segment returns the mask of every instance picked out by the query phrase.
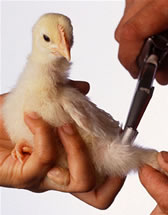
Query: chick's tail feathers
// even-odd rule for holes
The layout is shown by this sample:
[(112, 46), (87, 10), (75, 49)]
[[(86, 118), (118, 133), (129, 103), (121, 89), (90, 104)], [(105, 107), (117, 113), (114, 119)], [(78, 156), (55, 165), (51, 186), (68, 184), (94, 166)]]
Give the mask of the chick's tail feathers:
[(93, 150), (93, 152), (94, 162), (97, 169), (101, 174), (115, 176), (126, 176), (129, 172), (133, 170), (137, 170), (145, 164), (147, 164), (155, 168), (156, 169), (160, 170), (157, 160), (157, 156), (158, 152), (154, 150), (150, 149), (145, 149), (141, 147), (134, 145), (129, 144), (129, 143), (125, 144), (121, 142), (121, 138), (117, 137), (114, 141), (110, 142), (105, 142), (105, 139), (103, 145), (102, 144), (102, 143), (95, 144), (95, 149), (97, 146), (97, 149)]

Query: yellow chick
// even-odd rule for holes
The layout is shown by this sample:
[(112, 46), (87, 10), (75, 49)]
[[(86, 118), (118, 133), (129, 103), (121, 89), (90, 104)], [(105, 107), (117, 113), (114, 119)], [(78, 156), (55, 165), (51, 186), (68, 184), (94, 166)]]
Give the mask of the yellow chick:
[[(73, 42), (73, 29), (69, 18), (60, 14), (51, 13), (42, 16), (33, 27), (33, 43), (32, 50), (24, 70), (19, 79), (16, 86), (9, 95), (7, 95), (2, 109), (5, 126), (8, 133), (15, 146), (12, 152), (13, 157), (22, 161), (25, 152), (31, 153), (33, 146), (33, 136), (27, 127), (24, 122), (24, 113), (35, 112), (51, 125), (57, 127), (71, 122), (75, 123), (78, 130), (85, 142), (92, 158), (93, 163), (98, 174), (102, 176), (107, 175), (120, 176), (127, 175), (128, 172), (141, 166), (146, 163), (156, 168), (159, 168), (157, 161), (157, 151), (144, 149), (128, 143), (121, 143), (120, 133), (121, 129), (118, 122), (113, 119), (110, 115), (97, 107), (85, 96), (68, 84), (68, 71), (70, 67), (70, 52)], [(67, 164), (64, 152), (59, 143), (56, 146), (62, 155), (58, 163), (64, 168)]]

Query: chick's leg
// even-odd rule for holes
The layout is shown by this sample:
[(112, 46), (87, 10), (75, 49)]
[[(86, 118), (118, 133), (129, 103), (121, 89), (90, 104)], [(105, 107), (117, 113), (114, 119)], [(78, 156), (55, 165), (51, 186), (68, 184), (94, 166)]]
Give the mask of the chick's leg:
[(25, 142), (19, 142), (21, 143), (16, 143), (15, 148), (13, 149), (11, 153), (12, 157), (16, 160), (19, 160), (22, 164), (25, 157), (26, 154), (31, 154), (33, 150), (32, 146), (29, 145)]

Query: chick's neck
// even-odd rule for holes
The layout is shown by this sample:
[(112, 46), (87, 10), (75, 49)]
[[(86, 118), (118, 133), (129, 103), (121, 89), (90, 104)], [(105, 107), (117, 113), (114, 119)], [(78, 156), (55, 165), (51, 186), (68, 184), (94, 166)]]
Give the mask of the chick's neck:
[(68, 80), (68, 76), (69, 74), (68, 72), (70, 68), (71, 64), (71, 63), (66, 60), (67, 59), (63, 57), (53, 58), (54, 59), (50, 58), (46, 59), (48, 57), (44, 57), (41, 53), (33, 52), (32, 52), (29, 57), (28, 60), (28, 65), (32, 65), (30, 66), (37, 69), (35, 69), (36, 76), (35, 74), (32, 76), (36, 77), (35, 76), (39, 78), (42, 76), (44, 77), (48, 76), (49, 77), (55, 81), (55, 84), (66, 84)]

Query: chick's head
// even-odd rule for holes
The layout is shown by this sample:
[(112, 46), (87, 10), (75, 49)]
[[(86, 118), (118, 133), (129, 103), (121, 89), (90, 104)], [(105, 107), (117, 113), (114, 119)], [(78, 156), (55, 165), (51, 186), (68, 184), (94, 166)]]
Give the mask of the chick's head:
[(36, 23), (33, 28), (33, 51), (42, 55), (46, 58), (50, 58), (48, 59), (51, 60), (58, 58), (65, 57), (69, 62), (70, 60), (70, 48), (72, 47), (73, 43), (73, 30), (70, 19), (67, 17), (61, 14), (51, 13), (47, 14), (46, 14), (39, 18), (39, 19)]

